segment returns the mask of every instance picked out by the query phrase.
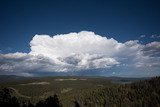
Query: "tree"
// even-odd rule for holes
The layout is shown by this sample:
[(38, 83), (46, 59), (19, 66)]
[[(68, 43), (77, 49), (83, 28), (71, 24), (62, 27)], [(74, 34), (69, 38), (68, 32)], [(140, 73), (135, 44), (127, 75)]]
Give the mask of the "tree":
[(57, 95), (56, 94), (52, 97), (53, 96), (48, 97), (45, 101), (45, 105), (48, 107), (60, 107), (60, 103)]
[(45, 107), (44, 102), (43, 101), (39, 101), (36, 105), (36, 107)]
[(20, 105), (16, 97), (11, 97), (10, 92), (11, 91), (7, 88), (5, 88), (1, 90), (0, 93), (0, 107), (20, 107)]
[(48, 97), (45, 101), (39, 101), (36, 105), (36, 107), (61, 107), (61, 105), (59, 101), (58, 96), (56, 94), (53, 96)]
[(76, 101), (74, 101), (74, 107), (80, 107), (79, 103)]
[(34, 107), (34, 106), (30, 101), (28, 103), (28, 107)]

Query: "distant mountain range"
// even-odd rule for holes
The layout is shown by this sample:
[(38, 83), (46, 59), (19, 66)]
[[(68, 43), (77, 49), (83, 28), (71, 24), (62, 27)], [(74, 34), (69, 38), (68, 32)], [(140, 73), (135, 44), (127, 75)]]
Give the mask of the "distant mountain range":
[(112, 76), (108, 77), (100, 76), (50, 76), (36, 77), (26, 77), (22, 76), (10, 75), (0, 75), (0, 83), (11, 82), (19, 81), (20, 80), (35, 79), (39, 78), (54, 77), (85, 77), (89, 78), (87, 77), (92, 78), (103, 78), (113, 81), (111, 82), (122, 83), (131, 83), (136, 81), (149, 79), (152, 77), (141, 77), (137, 78), (133, 77), (120, 77)]

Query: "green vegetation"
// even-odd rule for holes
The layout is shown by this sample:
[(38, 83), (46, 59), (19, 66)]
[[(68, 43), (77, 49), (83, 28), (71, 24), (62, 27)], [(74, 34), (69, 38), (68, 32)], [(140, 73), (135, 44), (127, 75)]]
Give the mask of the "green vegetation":
[[(9, 95), (9, 99), (12, 99), (21, 106), (26, 107), (49, 107), (55, 105), (54, 107), (61, 107), (59, 106), (68, 107), (159, 107), (160, 105), (160, 77), (156, 77), (151, 79), (138, 81), (139, 80), (135, 79), (137, 81), (132, 83), (128, 84), (121, 83), (117, 81), (118, 82), (111, 82), (114, 80), (109, 78), (101, 77), (71, 77), (67, 76), (69, 77), (41, 77), (37, 78), (23, 79), (13, 82), (9, 82), (1, 83), (0, 87), (1, 89), (0, 98), (0, 102), (2, 102), (6, 101), (3, 99), (4, 93), (4, 89), (5, 89), (9, 90), (7, 91)], [(127, 82), (129, 82), (129, 79), (127, 79)], [(122, 78), (119, 80), (123, 81)], [(7, 100), (8, 101), (12, 101), (13, 102), (12, 100)]]

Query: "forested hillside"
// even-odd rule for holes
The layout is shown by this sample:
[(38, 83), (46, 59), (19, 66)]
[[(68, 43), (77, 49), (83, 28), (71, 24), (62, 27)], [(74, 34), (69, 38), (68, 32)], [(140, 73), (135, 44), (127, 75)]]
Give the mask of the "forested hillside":
[(51, 78), (47, 77), (49, 78), (42, 78), (22, 81), (16, 82), (11, 83), (1, 84), (0, 99), (0, 107), (12, 106), (19, 107), (159, 107), (160, 105), (160, 77), (156, 77), (151, 79), (138, 81), (128, 84), (121, 83), (117, 83), (113, 82), (106, 78), (93, 78), (85, 77), (87, 78), (78, 77), (74, 78), (68, 77), (63, 78), (57, 77)]

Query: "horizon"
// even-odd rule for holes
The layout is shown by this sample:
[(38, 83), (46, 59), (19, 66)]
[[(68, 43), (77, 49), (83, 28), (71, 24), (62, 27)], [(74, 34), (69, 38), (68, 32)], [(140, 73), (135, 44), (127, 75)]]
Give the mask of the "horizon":
[(50, 77), (75, 77), (80, 78), (78, 77), (82, 78), (80, 77), (84, 78), (82, 77), (86, 78), (84, 77), (88, 78), (86, 77), (93, 78), (91, 77), (96, 78), (96, 77), (99, 78), (104, 78), (102, 77), (107, 78), (125, 78), (123, 79), (127, 78), (126, 79), (128, 78), (133, 79), (131, 78), (135, 79), (134, 78), (136, 79), (147, 78), (145, 79), (149, 78), (153, 78), (158, 77), (160, 76), (147, 77), (149, 76), (145, 77), (136, 77), (130, 76), (132, 77), (125, 76), (127, 77), (123, 76), (113, 76), (115, 75), (111, 76), (101, 76), (103, 75), (99, 76), (100, 75), (95, 76), (91, 76), (87, 75), (89, 76), (85, 75), (81, 76), (82, 75), (51, 75), (39, 76), (41, 75), (33, 76), (26, 76), (12, 75), (0, 75), (0, 76), (4, 77), (2, 76), (13, 76), (18, 77), (31, 78), (41, 78), (45, 77), (43, 78)]

